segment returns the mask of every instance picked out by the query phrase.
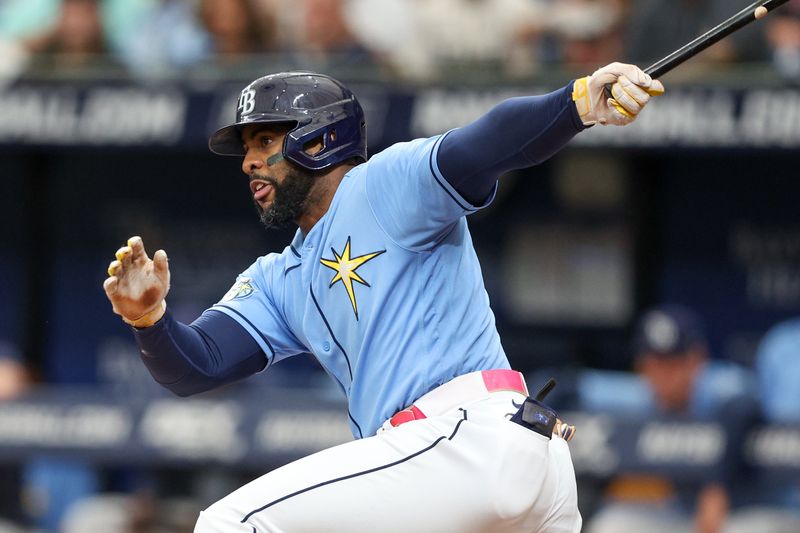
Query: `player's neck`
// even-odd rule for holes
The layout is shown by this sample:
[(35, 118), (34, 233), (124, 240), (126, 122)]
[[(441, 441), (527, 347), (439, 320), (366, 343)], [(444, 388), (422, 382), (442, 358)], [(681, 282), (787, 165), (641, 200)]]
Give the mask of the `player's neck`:
[(296, 222), (305, 236), (313, 227), (327, 212), (338, 187), (345, 175), (352, 168), (352, 165), (338, 165), (329, 172), (318, 176), (309, 194), (304, 211), (296, 221)]

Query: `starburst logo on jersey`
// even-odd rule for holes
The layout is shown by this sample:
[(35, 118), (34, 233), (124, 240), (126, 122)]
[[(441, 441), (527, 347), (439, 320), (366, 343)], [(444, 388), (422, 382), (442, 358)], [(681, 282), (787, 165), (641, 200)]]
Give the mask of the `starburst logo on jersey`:
[(222, 301), (227, 301), (249, 297), (255, 290), (252, 284), (252, 279), (248, 277), (244, 277), (237, 280), (236, 282), (227, 293), (223, 296)]
[(337, 282), (341, 282), (344, 286), (351, 303), (356, 318), (358, 321), (358, 308), (353, 283), (354, 281), (370, 288), (370, 284), (361, 277), (356, 271), (364, 264), (385, 252), (385, 250), (374, 252), (351, 258), (351, 240), (349, 236), (343, 251), (340, 255), (332, 246), (331, 250), (335, 259), (329, 259), (321, 258), (320, 261), (323, 265), (335, 271), (336, 273), (330, 282), (329, 288), (333, 287)]

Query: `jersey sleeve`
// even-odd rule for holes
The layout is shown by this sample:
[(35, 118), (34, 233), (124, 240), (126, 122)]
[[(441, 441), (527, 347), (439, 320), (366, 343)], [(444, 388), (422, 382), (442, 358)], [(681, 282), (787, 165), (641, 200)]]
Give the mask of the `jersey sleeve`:
[(253, 338), (267, 355), (268, 361), (267, 366), (290, 356), (308, 352), (288, 327), (282, 311), (282, 287), (275, 288), (271, 282), (275, 274), (282, 275), (283, 270), (276, 260), (279, 256), (275, 254), (261, 258), (239, 275), (231, 288), (211, 309), (224, 313), (243, 327)]
[(439, 170), (436, 155), (444, 135), (397, 144), (372, 157), (367, 165), (366, 194), (374, 215), (385, 232), (400, 246), (414, 250), (429, 249), (450, 232), (460, 218), (488, 205), (494, 198), (496, 185), (487, 199), (480, 205), (473, 205), (457, 192)]

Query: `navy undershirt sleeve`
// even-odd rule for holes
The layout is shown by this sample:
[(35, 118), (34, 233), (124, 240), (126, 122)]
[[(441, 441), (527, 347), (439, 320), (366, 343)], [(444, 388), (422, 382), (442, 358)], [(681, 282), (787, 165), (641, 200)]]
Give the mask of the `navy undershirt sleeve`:
[(448, 133), (442, 141), (437, 156), (437, 162), (442, 175), (463, 197), (474, 205), (481, 205), (490, 195), (499, 176), (508, 171), (537, 165), (552, 156), (579, 132), (585, 129), (571, 97), (573, 82), (562, 89), (545, 95), (513, 98), (503, 101), (473, 123)]
[(208, 310), (190, 325), (177, 322), (168, 309), (163, 318), (151, 327), (140, 329), (133, 328), (143, 361), (156, 381), (178, 395), (185, 396), (209, 390), (243, 378), (264, 369), (267, 363), (267, 358), (259, 346), (246, 330), (230, 317), (218, 311)]

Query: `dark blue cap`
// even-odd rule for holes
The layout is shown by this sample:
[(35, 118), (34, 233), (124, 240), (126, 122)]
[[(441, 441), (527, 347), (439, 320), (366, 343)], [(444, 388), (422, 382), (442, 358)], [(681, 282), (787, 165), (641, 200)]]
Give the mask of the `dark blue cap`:
[(695, 344), (706, 344), (706, 338), (702, 322), (698, 314), (688, 307), (673, 304), (652, 308), (643, 314), (636, 325), (634, 337), (633, 349), (636, 356), (646, 353), (653, 353), (666, 356), (682, 354)]

